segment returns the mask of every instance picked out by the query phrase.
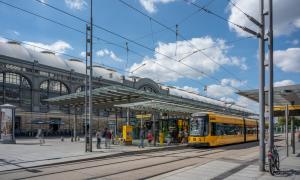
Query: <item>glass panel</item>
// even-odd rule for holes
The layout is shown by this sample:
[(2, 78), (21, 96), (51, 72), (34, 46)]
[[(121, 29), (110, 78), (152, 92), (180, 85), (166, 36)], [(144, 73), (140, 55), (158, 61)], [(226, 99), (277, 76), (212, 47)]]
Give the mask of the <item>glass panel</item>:
[(218, 136), (229, 135), (239, 135), (243, 134), (243, 126), (237, 125), (228, 124), (218, 123), (212, 123), (212, 135)]
[(54, 92), (60, 92), (60, 84), (62, 84), (58, 81), (50, 81), (49, 84), (49, 91)]
[(0, 73), (0, 82), (3, 82), (3, 73)]
[(22, 81), (21, 86), (26, 88), (30, 88), (30, 85), (26, 78), (22, 77)]
[(190, 123), (190, 135), (193, 136), (207, 136), (208, 134), (208, 119), (205, 115), (205, 117), (195, 117), (191, 118)]
[(45, 81), (41, 83), (40, 88), (40, 89), (45, 90), (49, 89), (48, 88), (48, 81)]
[(5, 83), (10, 84), (20, 85), (20, 76), (18, 74), (12, 73), (6, 73)]

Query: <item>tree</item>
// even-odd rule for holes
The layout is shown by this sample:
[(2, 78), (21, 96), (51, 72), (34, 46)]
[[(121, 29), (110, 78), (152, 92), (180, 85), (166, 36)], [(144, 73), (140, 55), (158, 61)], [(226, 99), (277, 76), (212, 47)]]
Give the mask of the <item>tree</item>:
[[(289, 122), (288, 120), (289, 127), (291, 125), (291, 121), (293, 118), (294, 122), (294, 126), (300, 126), (300, 119), (296, 117), (290, 117), (288, 118)], [(277, 122), (277, 126), (285, 126), (285, 117), (279, 117)]]

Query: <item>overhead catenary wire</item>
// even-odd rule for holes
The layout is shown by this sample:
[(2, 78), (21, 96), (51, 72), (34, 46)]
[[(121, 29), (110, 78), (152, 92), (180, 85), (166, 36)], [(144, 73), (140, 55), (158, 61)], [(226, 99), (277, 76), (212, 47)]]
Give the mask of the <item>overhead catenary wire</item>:
[[(126, 40), (128, 40), (131, 42), (144, 48), (159, 54), (171, 60), (173, 60), (177, 62), (177, 60), (171, 57), (150, 48), (146, 46), (129, 39), (119, 34), (113, 32), (97, 25), (95, 23), (94, 26), (99, 28), (105, 31), (115, 35)], [(28, 13), (49, 21), (57, 24), (68, 28), (74, 30), (83, 34), (85, 34), (86, 33), (79, 30), (63, 24), (48, 18), (46, 18), (40, 15), (29, 11), (2, 1), (0, 1), (0, 3), (4, 4), (6, 5)], [(204, 72), (189, 65), (184, 63), (180, 63), (182, 64), (197, 72), (201, 73), (201, 74), (210, 78), (220, 83), (222, 82), (218, 79)], [(60, 10), (61, 12), (65, 12), (64, 13), (72, 16), (73, 17), (77, 17), (77, 18), (82, 20), (82, 21), (86, 22), (85, 20), (81, 19), (81, 18), (71, 14), (63, 11), (64, 10)], [(240, 90), (232, 86), (228, 86), (230, 87), (239, 91), (241, 91)], [(124, 48), (123, 46), (117, 45), (119, 47)], [(41, 1), (37, 0), (36, 1), (43, 3)], [(108, 43), (113, 44), (115, 43), (108, 42)], [(57, 9), (59, 10), (60, 9), (56, 8)], [(53, 7), (55, 6), (50, 6)], [(106, 42), (108, 41), (103, 41)], [(103, 40), (102, 38), (101, 40)]]
[[(75, 59), (79, 59), (83, 60), (82, 59), (71, 55), (69, 55), (65, 53), (57, 52), (51, 50), (49, 50), (53, 52), (67, 56), (72, 57), (74, 57)], [(37, 48), (46, 49), (44, 50), (48, 50), (50, 49), (47, 49), (42, 47), (34, 46)], [(106, 40), (106, 42), (112, 44), (116, 44), (109, 41)], [(122, 46), (118, 45), (118, 47), (125, 48)], [(102, 65), (109, 67), (111, 67), (104, 64)], [(113, 67), (111, 68), (117, 69), (119, 68)], [(51, 22), (55, 23), (56, 22), (52, 20)], [(31, 44), (27, 44), (32, 46), (34, 45)], [(71, 28), (74, 30), (75, 30), (75, 28)], [(22, 42), (20, 42), (24, 44), (26, 43)], [(61, 23), (58, 25), (62, 25)], [(80, 32), (82, 31), (78, 31), (76, 32)], [(9, 38), (5, 38), (8, 39), (9, 41)], [(69, 26), (64, 26), (67, 27)], [(98, 39), (100, 38), (95, 38)], [(164, 65), (163, 67), (165, 68)], [(16, 41), (15, 39), (14, 41)], [(156, 61), (155, 63), (157, 63)], [(122, 71), (124, 71), (123, 69)], [(183, 73), (182, 75), (184, 75)], [(220, 101), (219, 99), (218, 101)]]
[[(176, 27), (176, 24), (180, 25), (187, 21), (189, 19), (196, 14), (200, 13), (201, 12), (203, 11), (201, 9), (197, 9), (197, 10), (189, 14), (181, 19), (177, 21), (177, 23), (171, 26), (168, 27), (171, 28)], [(137, 40), (143, 39), (147, 37), (152, 35), (152, 33), (148, 33), (146, 34), (141, 36), (137, 38), (134, 39)], [(163, 28), (157, 31), (154, 31), (153, 34), (157, 34), (163, 32), (167, 30), (166, 28)], [(212, 4), (215, 0), (211, 0), (203, 6), (207, 7)]]
[[(227, 19), (228, 18), (223, 17), (220, 15), (204, 7), (202, 7), (195, 3), (191, 1), (187, 0), (182, 0), (184, 1), (191, 4), (196, 7), (205, 10), (203, 11), (214, 16), (220, 19), (233, 25), (242, 30), (254, 35), (258, 37), (260, 36), (259, 33), (256, 32), (244, 26), (238, 24), (234, 22)], [(247, 16), (250, 20), (259, 26), (261, 26), (261, 24), (256, 20), (250, 16)]]
[[(117, 0), (122, 3), (128, 7), (134, 10), (140, 14), (148, 18), (151, 18), (153, 22), (155, 22), (160, 25), (164, 27), (170, 31), (176, 34), (176, 42), (175, 55), (176, 57), (177, 49), (177, 36), (179, 36), (182, 38), (192, 46), (198, 50), (194, 53), (194, 52), (190, 55), (189, 55), (185, 57), (189, 57), (192, 55), (198, 52), (202, 53), (204, 56), (216, 64), (229, 74), (234, 77), (241, 82), (243, 81), (230, 71), (223, 67), (224, 66), (213, 59), (201, 50), (197, 48), (194, 44), (187, 40), (183, 35), (179, 34), (178, 29), (178, 25), (176, 25), (176, 29), (174, 30), (157, 20), (141, 11), (128, 3), (122, 0)], [(201, 7), (197, 5), (197, 7), (201, 10), (205, 10), (203, 11), (207, 12), (207, 10), (205, 6)], [(179, 62), (187, 66), (189, 66), (184, 63), (182, 63), (183, 58)], [(191, 3), (196, 5), (195, 3), (191, 2)], [(212, 78), (212, 79), (216, 80), (216, 78)], [(218, 81), (220, 83), (221, 83), (219, 79)], [(208, 74), (204, 73), (205, 74), (207, 75)], [(191, 67), (190, 65), (189, 67)], [(194, 69), (193, 67), (192, 69)], [(235, 87), (234, 89), (236, 89)], [(239, 89), (238, 91), (240, 91)], [(202, 72), (203, 74), (203, 71)]]
[[(107, 29), (98, 25), (94, 23), (93, 22), (93, 26), (94, 26), (97, 28), (107, 32), (121, 38), (125, 40), (133, 43), (150, 51), (152, 51), (165, 57), (171, 60), (178, 62), (176, 59), (170, 56), (160, 52), (156, 50), (145, 45), (130, 39), (124, 36)], [(34, 0), (36, 1), (54, 9), (65, 14), (75, 18), (83, 22), (87, 23), (87, 21), (79, 17), (64, 11), (58, 8), (48, 4), (39, 0)], [(187, 67), (194, 70), (195, 71), (200, 73), (204, 76), (208, 77), (213, 80), (221, 84), (221, 81), (213, 76), (208, 74), (201, 70), (195, 68), (185, 63), (181, 62), (180, 63)], [(152, 18), (153, 21), (157, 22), (163, 26), (170, 29), (171, 31), (175, 31), (170, 28), (164, 25), (158, 21)], [(240, 91), (238, 88), (231, 86), (230, 87), (238, 91)], [(8, 4), (1, 1), (0, 1), (1, 3)], [(125, 3), (127, 2), (120, 0), (119, 0)], [(144, 13), (142, 12), (138, 10), (140, 13)], [(147, 15), (146, 15), (144, 16), (151, 17)], [(17, 8), (20, 9), (22, 8)]]
[(236, 5), (238, 4), (232, 2), (232, 0), (227, 0), (230, 4), (242, 13), (246, 16), (251, 16)]

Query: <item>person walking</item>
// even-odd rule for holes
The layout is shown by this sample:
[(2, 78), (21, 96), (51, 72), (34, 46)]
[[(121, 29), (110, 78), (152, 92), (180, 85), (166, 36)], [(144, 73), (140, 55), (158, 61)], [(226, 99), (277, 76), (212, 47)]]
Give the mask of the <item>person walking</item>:
[(101, 138), (100, 131), (97, 131), (96, 135), (97, 141), (97, 149), (101, 149)]
[(139, 137), (140, 139), (140, 143), (138, 147), (140, 148), (144, 148), (144, 130), (145, 129), (141, 128)]

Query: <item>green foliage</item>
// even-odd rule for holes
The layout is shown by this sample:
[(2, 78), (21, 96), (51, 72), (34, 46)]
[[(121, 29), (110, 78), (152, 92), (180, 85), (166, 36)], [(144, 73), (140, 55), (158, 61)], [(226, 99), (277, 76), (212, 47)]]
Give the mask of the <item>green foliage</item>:
[[(295, 117), (289, 117), (289, 121), (288, 122), (290, 126), (290, 124), (292, 119), (294, 119), (294, 125), (296, 126), (300, 126), (300, 119)], [(278, 120), (277, 124), (278, 126), (282, 126), (285, 125), (285, 117), (279, 117)]]

